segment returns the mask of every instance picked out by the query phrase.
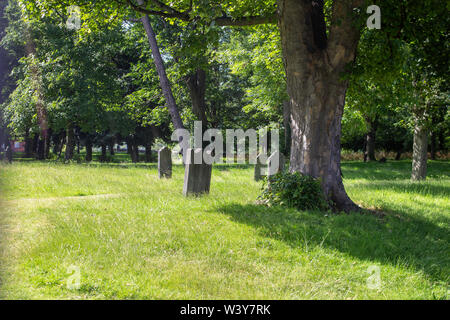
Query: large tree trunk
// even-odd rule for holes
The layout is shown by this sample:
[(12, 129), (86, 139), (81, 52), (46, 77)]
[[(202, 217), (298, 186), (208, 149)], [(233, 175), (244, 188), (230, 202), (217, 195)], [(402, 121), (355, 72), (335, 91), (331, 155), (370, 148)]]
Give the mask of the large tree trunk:
[(426, 126), (420, 121), (416, 121), (416, 124), (414, 130), (413, 154), (412, 167), (412, 172), (411, 179), (415, 181), (424, 180), (426, 179), (427, 167), (428, 140), (428, 130)]
[(377, 119), (374, 120), (366, 119), (366, 123), (368, 128), (368, 131), (366, 135), (366, 148), (364, 157), (364, 161), (376, 161), (375, 152), (375, 146), (376, 132), (378, 123)]
[(72, 125), (69, 125), (67, 131), (67, 139), (65, 155), (65, 160), (67, 161), (73, 159), (74, 151), (75, 147), (75, 143), (74, 130)]
[(360, 32), (354, 26), (351, 18), (354, 7), (361, 5), (362, 1), (355, 0), (353, 5), (343, 1), (334, 1), (332, 24), (329, 34), (331, 38), (327, 39), (326, 26), (323, 11), (323, 1), (279, 0), (278, 4), (279, 12), (279, 22), (287, 81), (287, 86), (291, 104), (291, 121), (292, 137), (290, 163), (290, 172), (296, 171), (320, 179), (324, 195), (332, 207), (345, 212), (359, 210), (358, 206), (348, 197), (342, 181), (340, 167), (340, 155), (341, 123), (348, 81), (342, 80), (341, 76), (347, 64), (354, 61)]
[(291, 112), (290, 103), (289, 101), (285, 101), (283, 105), (283, 115), (284, 135), (285, 133), (284, 140), (285, 146), (284, 151), (283, 149), (285, 155), (288, 156), (290, 155), (291, 132), (290, 121), (290, 116)]
[(192, 105), (193, 113), (197, 116), (198, 120), (202, 121), (203, 127), (205, 128), (207, 127), (206, 104), (205, 100), (206, 84), (206, 74), (204, 70), (198, 69), (195, 73), (190, 75), (187, 80), (187, 84), (190, 94)]
[(53, 129), (49, 128), (47, 133), (47, 137), (45, 145), (44, 156), (45, 159), (48, 159), (49, 157), (51, 145), (51, 142), (52, 130)]

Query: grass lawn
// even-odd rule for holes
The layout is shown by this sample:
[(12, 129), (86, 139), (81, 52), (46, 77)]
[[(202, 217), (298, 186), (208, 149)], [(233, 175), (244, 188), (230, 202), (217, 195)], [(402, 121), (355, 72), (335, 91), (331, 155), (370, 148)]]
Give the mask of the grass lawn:
[[(3, 198), (1, 202), (0, 299), (67, 299), (390, 299), (448, 299), (450, 255), (450, 162), (429, 161), (429, 179), (421, 184), (409, 181), (411, 163), (407, 161), (380, 163), (347, 162), (342, 165), (346, 188), (353, 200), (365, 207), (385, 211), (385, 218), (359, 214), (336, 215), (319, 212), (302, 212), (286, 208), (257, 206), (255, 202), (261, 183), (254, 182), (252, 166), (220, 165), (214, 166), (211, 194), (200, 198), (182, 197), (183, 166), (175, 166), (172, 180), (158, 180), (156, 165), (110, 164), (70, 164), (44, 163), (29, 161), (0, 166)], [(67, 288), (68, 279), (72, 279), (74, 270), (80, 270), (80, 288)], [(368, 286), (377, 276), (367, 271), (378, 267), (381, 284), (376, 288)]]

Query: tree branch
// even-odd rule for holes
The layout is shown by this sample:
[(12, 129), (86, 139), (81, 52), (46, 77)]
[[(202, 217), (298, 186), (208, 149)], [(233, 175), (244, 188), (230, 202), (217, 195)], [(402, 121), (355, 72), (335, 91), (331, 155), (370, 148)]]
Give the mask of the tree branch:
[(222, 26), (247, 26), (265, 24), (273, 24), (277, 23), (277, 16), (274, 12), (274, 14), (267, 16), (253, 16), (236, 18), (228, 17), (220, 17), (213, 20), (217, 25)]
[(168, 13), (175, 14), (180, 14), (182, 13), (169, 6), (163, 3), (158, 0), (151, 0), (154, 4), (162, 10), (164, 10), (168, 12)]
[[(152, 10), (150, 10), (139, 5), (135, 4), (134, 4), (132, 0), (125, 0), (128, 5), (134, 10), (141, 13), (148, 15), (154, 15), (163, 17), (168, 18), (176, 18), (185, 21), (189, 21), (191, 20), (190, 15), (184, 12), (179, 12), (174, 9), (170, 7), (166, 6), (170, 10), (167, 10), (171, 12), (167, 12)], [(164, 4), (160, 3), (162, 7), (162, 5)]]
[(343, 69), (346, 64), (354, 60), (356, 56), (356, 49), (360, 35), (360, 30), (356, 24), (353, 14), (353, 10), (356, 8), (363, 9), (364, 0), (353, 0), (351, 1), (337, 0), (333, 2), (331, 27), (329, 32), (328, 51), (331, 67), (336, 68)]
[[(188, 11), (182, 12), (178, 11), (167, 5), (166, 5), (158, 0), (150, 0), (163, 11), (150, 10), (146, 8), (136, 4), (131, 0), (125, 0), (125, 3), (129, 5), (132, 9), (138, 12), (148, 15), (154, 15), (163, 17), (168, 18), (174, 18), (188, 22), (196, 19), (190, 17), (189, 13), (192, 9), (192, 3), (191, 7)], [(255, 16), (243, 17), (235, 18), (226, 16), (213, 19), (213, 21), (219, 26), (247, 26), (265, 24), (272, 24), (277, 23), (277, 16), (275, 12), (271, 15), (265, 16)]]

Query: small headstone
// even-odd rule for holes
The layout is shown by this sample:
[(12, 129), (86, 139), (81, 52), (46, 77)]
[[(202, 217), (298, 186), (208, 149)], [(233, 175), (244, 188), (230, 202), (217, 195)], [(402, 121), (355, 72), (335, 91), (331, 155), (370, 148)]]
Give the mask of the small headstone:
[(171, 178), (172, 176), (172, 161), (171, 150), (166, 147), (162, 147), (158, 152), (158, 168), (159, 178)]
[[(271, 176), (283, 171), (284, 170), (285, 158), (283, 154), (277, 150), (269, 157), (268, 162), (268, 175)], [(276, 158), (278, 161), (278, 166), (275, 166), (274, 164), (274, 168), (271, 164), (275, 161)]]
[(258, 155), (256, 159), (255, 169), (254, 172), (254, 179), (255, 181), (259, 181), (262, 180), (263, 176), (263, 175), (261, 172), (262, 169), (264, 165), (261, 160), (261, 155)]
[(185, 168), (185, 173), (183, 191), (183, 196), (194, 195), (199, 195), (205, 193), (209, 193), (210, 189), (211, 177), (212, 169), (212, 165), (206, 164), (205, 163), (199, 164), (194, 164), (195, 155), (204, 152), (200, 147), (196, 149), (188, 149), (187, 154)]

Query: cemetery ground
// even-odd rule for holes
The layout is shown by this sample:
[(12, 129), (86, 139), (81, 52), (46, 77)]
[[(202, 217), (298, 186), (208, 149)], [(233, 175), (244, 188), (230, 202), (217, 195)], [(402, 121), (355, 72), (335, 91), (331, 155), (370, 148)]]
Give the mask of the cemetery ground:
[[(366, 214), (334, 214), (323, 212), (308, 212), (280, 207), (266, 207), (255, 204), (262, 183), (253, 181), (253, 167), (248, 165), (214, 165), (212, 174), (211, 193), (199, 198), (182, 196), (184, 171), (182, 165), (174, 165), (172, 179), (159, 179), (156, 164), (109, 163), (65, 164), (50, 162), (22, 161), (0, 167), (2, 196), (1, 204), (0, 299), (40, 299), (271, 299), (448, 299), (450, 238), (450, 162), (429, 160), (429, 174), (426, 182), (414, 183), (410, 181), (411, 162), (404, 160), (384, 163), (343, 162), (344, 184), (353, 200), (364, 207), (383, 212), (385, 216)], [(70, 289), (67, 285), (75, 270), (80, 271), (80, 287)], [(374, 274), (369, 273), (371, 266), (379, 267), (379, 286), (373, 287)]]

